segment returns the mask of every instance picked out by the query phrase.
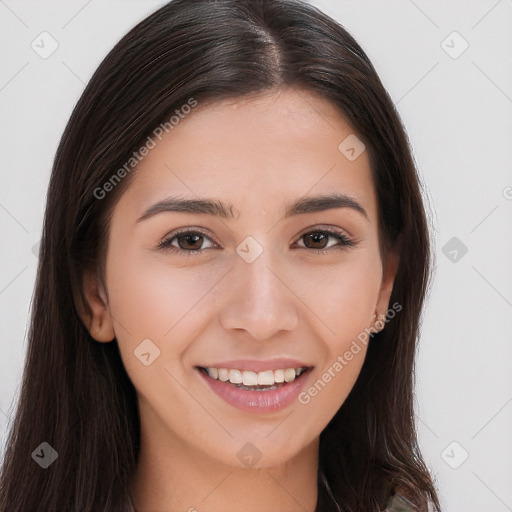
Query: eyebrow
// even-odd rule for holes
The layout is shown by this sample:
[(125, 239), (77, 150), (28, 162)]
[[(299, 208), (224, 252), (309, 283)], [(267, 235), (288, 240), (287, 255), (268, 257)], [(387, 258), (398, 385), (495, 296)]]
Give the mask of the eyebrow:
[[(181, 212), (195, 214), (206, 214), (229, 220), (235, 218), (234, 207), (231, 203), (224, 203), (219, 200), (207, 199), (190, 199), (178, 197), (169, 197), (153, 205), (145, 211), (137, 221), (138, 222), (142, 221), (162, 212)], [(319, 212), (337, 208), (350, 208), (360, 213), (369, 221), (368, 214), (357, 200), (344, 194), (334, 193), (332, 194), (307, 197), (302, 198), (287, 206), (285, 211), (284, 218), (288, 218), (292, 216)]]

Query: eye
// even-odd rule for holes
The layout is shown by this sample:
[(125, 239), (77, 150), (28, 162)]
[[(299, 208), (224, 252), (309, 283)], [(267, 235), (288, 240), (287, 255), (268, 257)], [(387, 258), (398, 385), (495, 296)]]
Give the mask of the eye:
[[(304, 245), (298, 247), (303, 247), (309, 249), (321, 249), (312, 251), (315, 254), (328, 254), (330, 251), (335, 250), (344, 249), (348, 247), (352, 247), (356, 244), (351, 239), (341, 232), (324, 229), (317, 229), (301, 235), (300, 240), (304, 240)], [(329, 239), (334, 239), (334, 243), (329, 244)]]
[[(158, 245), (159, 249), (181, 255), (189, 256), (203, 253), (205, 249), (219, 247), (207, 234), (199, 230), (182, 230), (173, 232), (164, 238)], [(312, 249), (313, 254), (328, 254), (331, 250), (343, 249), (356, 245), (351, 239), (341, 232), (325, 229), (316, 229), (300, 236), (299, 240), (304, 240), (304, 245), (297, 246), (307, 249)], [(202, 247), (206, 239), (211, 243), (208, 247)], [(329, 243), (329, 239), (333, 239), (333, 243)]]
[(167, 251), (186, 256), (202, 253), (205, 248), (201, 247), (205, 240), (209, 240), (212, 244), (210, 248), (218, 245), (212, 242), (210, 237), (201, 231), (197, 230), (182, 230), (184, 231), (172, 232), (167, 236), (158, 244), (158, 248)]

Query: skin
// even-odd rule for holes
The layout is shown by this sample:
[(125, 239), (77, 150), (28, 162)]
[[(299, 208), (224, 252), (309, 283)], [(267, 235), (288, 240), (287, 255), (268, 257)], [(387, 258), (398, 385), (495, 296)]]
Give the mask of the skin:
[[(366, 353), (366, 345), (306, 406), (296, 401), (282, 410), (264, 414), (238, 410), (211, 391), (194, 367), (232, 359), (296, 358), (312, 366), (305, 389), (319, 379), (365, 328), (375, 325), (375, 315), (387, 312), (398, 260), (392, 253), (383, 260), (379, 250), (377, 204), (367, 151), (351, 162), (337, 148), (354, 131), (329, 102), (304, 91), (288, 89), (248, 98), (201, 105), (178, 124), (143, 160), (115, 208), (111, 222), (106, 265), (105, 290), (93, 275), (85, 276), (84, 285), (93, 316), (87, 320), (92, 336), (99, 342), (118, 341), (124, 365), (137, 391), (141, 425), (141, 447), (139, 463), (131, 484), (131, 494), (138, 511), (271, 512), (314, 511), (317, 502), (318, 436), (347, 397), (358, 376)], [(148, 208), (171, 195), (218, 199), (233, 205), (234, 218), (225, 220), (209, 214), (162, 212), (137, 222)], [(349, 206), (283, 218), (286, 205), (300, 198), (335, 192), (348, 195), (364, 207), (368, 218)], [(191, 245), (204, 251), (186, 256), (157, 248), (159, 243), (178, 228), (200, 229), (209, 236)], [(339, 249), (336, 237), (314, 244), (303, 235), (323, 229), (342, 231), (356, 245)], [(235, 250), (247, 236), (252, 236), (264, 250), (254, 262), (248, 264)], [(161, 354), (147, 367), (133, 353), (144, 339), (151, 339)], [(246, 467), (236, 455), (245, 444), (252, 443), (262, 456), (254, 467)], [(191, 246), (190, 239), (181, 239), (181, 250)], [(313, 253), (327, 246), (325, 255)], [(173, 247), (180, 250), (178, 239), (174, 238)]]

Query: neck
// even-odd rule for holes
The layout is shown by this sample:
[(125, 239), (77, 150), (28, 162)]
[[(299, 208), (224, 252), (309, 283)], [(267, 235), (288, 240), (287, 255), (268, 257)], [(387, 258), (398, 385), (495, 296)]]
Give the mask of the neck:
[(246, 512), (315, 512), (318, 495), (318, 438), (294, 457), (279, 465), (260, 469), (235, 467), (210, 458), (207, 454), (197, 452), (193, 446), (188, 446), (170, 436), (166, 437), (164, 450), (161, 436), (148, 435), (141, 428), (141, 442), (137, 468), (130, 483), (130, 493), (137, 512), (238, 512), (242, 510)]

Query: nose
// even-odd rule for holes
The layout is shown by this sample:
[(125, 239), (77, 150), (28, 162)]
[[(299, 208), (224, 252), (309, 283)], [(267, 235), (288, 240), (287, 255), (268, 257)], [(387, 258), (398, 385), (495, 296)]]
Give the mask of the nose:
[(253, 338), (257, 340), (265, 340), (275, 338), (282, 331), (292, 331), (297, 328), (299, 316), (297, 306), (298, 299), (294, 294), (292, 288), (288, 282), (290, 274), (281, 270), (274, 259), (270, 258), (269, 251), (265, 250), (254, 262), (248, 263), (239, 257), (229, 275), (228, 291), (229, 297), (225, 303), (220, 316), (220, 321), (225, 330), (244, 330)]

